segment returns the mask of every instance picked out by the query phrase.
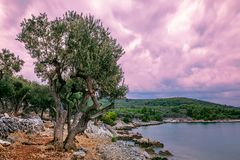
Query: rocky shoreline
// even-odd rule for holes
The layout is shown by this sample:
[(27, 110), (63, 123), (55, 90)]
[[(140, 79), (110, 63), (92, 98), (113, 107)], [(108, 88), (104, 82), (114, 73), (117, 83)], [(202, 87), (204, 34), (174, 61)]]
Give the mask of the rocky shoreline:
[[(97, 122), (90, 121), (84, 135), (78, 135), (76, 143), (79, 149), (72, 152), (58, 152), (53, 150), (54, 147), (46, 145), (50, 141), (52, 140), (53, 127), (53, 123), (49, 121), (43, 121), (38, 117), (27, 118), (11, 117), (6, 114), (0, 115), (0, 133), (2, 140), (0, 140), (0, 159), (6, 160), (10, 157), (16, 156), (16, 160), (18, 159), (19, 151), (24, 152), (25, 149), (30, 154), (23, 155), (26, 160), (30, 160), (41, 157), (45, 157), (44, 160), (50, 158), (52, 160), (59, 159), (59, 156), (67, 160), (80, 159), (91, 160), (89, 159), (102, 160), (166, 160), (169, 156), (173, 156), (172, 153), (164, 149), (164, 145), (161, 142), (144, 137), (140, 133), (136, 133), (130, 130), (141, 126), (158, 125), (164, 123), (184, 123), (229, 122), (240, 122), (240, 120), (232, 120), (204, 121), (200, 120), (196, 121), (191, 119), (166, 119), (160, 122), (156, 121), (144, 122), (138, 120), (134, 120), (130, 123), (127, 124), (120, 120), (117, 120), (116, 126), (109, 126), (99, 121)], [(161, 151), (156, 152), (156, 148)]]
[[(9, 157), (17, 156), (19, 151), (23, 152), (26, 149), (29, 154), (28, 155), (24, 155), (26, 160), (33, 159), (42, 159), (52, 157), (54, 160), (57, 159), (57, 155), (63, 157), (67, 160), (79, 159), (114, 160), (147, 160), (152, 158), (158, 156), (152, 149), (153, 146), (158, 147), (163, 147), (162, 143), (144, 137), (138, 133), (131, 132), (130, 130), (121, 130), (124, 128), (135, 128), (138, 126), (159, 124), (155, 122), (151, 123), (145, 123), (136, 122), (129, 125), (118, 130), (111, 126), (105, 124), (99, 121), (97, 122), (90, 121), (86, 130), (85, 131), (85, 135), (80, 137), (78, 135), (76, 143), (79, 149), (70, 153), (66, 152), (61, 153), (61, 152), (54, 151), (54, 147), (46, 144), (52, 139), (53, 127), (53, 123), (50, 121), (43, 121), (38, 117), (27, 118), (11, 117), (5, 114), (0, 117), (1, 135), (2, 140), (0, 140), (0, 159), (9, 159)], [(90, 141), (93, 145), (89, 147), (89, 141)], [(114, 137), (116, 137), (117, 141), (113, 141)], [(128, 143), (131, 141), (132, 143)]]
[(121, 120), (117, 120), (116, 123), (117, 124), (113, 126), (113, 129), (118, 130), (129, 130), (143, 126), (157, 125), (165, 123), (162, 121), (153, 121), (145, 122), (138, 120), (133, 120), (132, 122), (126, 123)]
[[(134, 120), (131, 122), (127, 124), (120, 120), (117, 120), (116, 125), (112, 127), (116, 132), (117, 133), (116, 135), (117, 139), (121, 141), (125, 141), (127, 143), (131, 142), (129, 143), (133, 146), (131, 147), (139, 148), (149, 155), (147, 159), (164, 159), (166, 160), (168, 156), (172, 156), (172, 155), (168, 150), (164, 150), (164, 144), (158, 141), (150, 139), (146, 137), (144, 137), (139, 133), (137, 133), (130, 130), (132, 129), (144, 126), (157, 125), (165, 123), (161, 121), (155, 121), (143, 122), (139, 120)], [(160, 150), (160, 152), (155, 152), (154, 148), (159, 148)]]
[[(157, 125), (167, 123), (229, 123), (240, 122), (240, 119), (234, 119), (214, 120), (210, 121), (202, 120), (194, 120), (190, 118), (167, 118), (169, 119), (165, 119), (162, 121), (155, 121), (143, 122), (138, 120), (134, 120), (131, 122), (127, 124), (120, 120), (117, 120), (116, 125), (112, 127), (115, 130), (117, 134), (118, 139), (122, 140), (127, 141), (133, 142), (135, 144), (132, 146), (138, 146), (142, 148), (143, 148), (143, 150), (147, 152), (151, 160), (155, 158), (158, 159), (167, 159), (167, 157), (172, 156), (173, 156), (173, 154), (167, 150), (163, 150), (164, 146), (161, 142), (149, 139), (149, 138), (144, 137), (139, 133), (132, 132), (131, 129), (132, 129), (144, 126)], [(157, 147), (161, 148), (161, 149), (158, 154), (153, 150), (155, 149), (152, 148)]]

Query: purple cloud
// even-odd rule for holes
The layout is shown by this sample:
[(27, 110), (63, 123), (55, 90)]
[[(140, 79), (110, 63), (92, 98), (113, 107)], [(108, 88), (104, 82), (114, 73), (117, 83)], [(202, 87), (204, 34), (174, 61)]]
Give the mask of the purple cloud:
[(13, 1), (3, 0), (0, 6), (0, 29), (1, 33), (0, 38), (0, 48), (8, 48), (25, 60), (25, 64), (22, 73), (26, 78), (33, 80), (38, 80), (33, 71), (32, 60), (20, 43), (15, 40), (17, 34), (20, 30), (20, 22), (32, 14), (37, 15), (42, 12), (46, 12), (51, 19), (61, 16), (66, 10), (76, 10), (77, 12), (90, 13), (101, 19), (105, 26), (109, 28), (113, 35), (125, 49), (126, 53), (120, 61), (125, 73), (126, 82), (130, 88), (130, 92), (127, 96), (136, 98), (149, 97), (186, 96), (204, 99), (216, 102), (239, 105), (240, 87), (240, 47), (239, 43), (240, 31), (240, 4), (239, 0), (217, 1), (185, 0), (187, 1), (163, 0), (158, 1), (152, 0), (147, 1), (139, 0), (125, 0), (121, 1), (109, 0), (99, 1), (89, 0), (79, 1), (75, 0), (71, 1), (55, 0), (38, 0), (32, 1), (28, 0), (18, 1)]

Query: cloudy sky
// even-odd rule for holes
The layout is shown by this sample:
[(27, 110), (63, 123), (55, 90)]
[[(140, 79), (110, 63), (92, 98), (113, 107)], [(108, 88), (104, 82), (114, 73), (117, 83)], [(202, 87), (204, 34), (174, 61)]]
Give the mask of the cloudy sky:
[(32, 60), (24, 48), (22, 44), (15, 40), (17, 34), (20, 30), (20, 23), (23, 19), (31, 16), (31, 14), (37, 15), (45, 11), (51, 19), (62, 16), (65, 11), (70, 10), (74, 10), (78, 12), (89, 13), (102, 20), (105, 26), (110, 28), (113, 37), (118, 39), (119, 43), (122, 45), (126, 52), (120, 61), (125, 73), (125, 81), (128, 85), (130, 89), (128, 96), (130, 98), (150, 98), (173, 97), (179, 96), (184, 97), (191, 97), (230, 105), (240, 106), (240, 0), (120, 0), (46, 0), (1, 0), (0, 5), (0, 48), (7, 48), (21, 57), (26, 62), (22, 71), (23, 76), (31, 80), (38, 80), (33, 71)]

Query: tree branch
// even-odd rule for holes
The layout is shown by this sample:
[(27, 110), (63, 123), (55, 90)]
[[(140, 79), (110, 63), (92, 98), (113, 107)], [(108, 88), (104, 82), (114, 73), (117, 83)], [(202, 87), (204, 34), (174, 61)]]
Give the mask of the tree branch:
[(88, 91), (94, 104), (96, 108), (100, 108), (100, 105), (98, 101), (94, 90), (93, 89), (93, 84), (92, 79), (88, 76), (86, 79), (86, 80)]
[(98, 111), (98, 112), (91, 116), (91, 119), (95, 119), (102, 115), (103, 114), (110, 109), (114, 108), (114, 102), (111, 103), (111, 104), (99, 110)]

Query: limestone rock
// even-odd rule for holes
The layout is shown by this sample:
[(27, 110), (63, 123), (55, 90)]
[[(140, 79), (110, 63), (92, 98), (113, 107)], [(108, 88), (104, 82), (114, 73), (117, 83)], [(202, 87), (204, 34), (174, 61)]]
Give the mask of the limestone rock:
[(145, 151), (144, 150), (143, 154), (145, 157), (145, 158), (149, 159), (150, 157), (150, 155)]
[(135, 128), (134, 124), (130, 123), (128, 123), (128, 124), (124, 122), (121, 120), (117, 120), (116, 123), (116, 125), (112, 127), (117, 130), (125, 130)]
[(7, 136), (11, 133), (20, 131), (28, 133), (34, 133), (45, 130), (44, 129), (44, 127), (43, 122), (40, 117), (37, 116), (25, 119), (16, 117), (10, 117), (6, 114), (0, 118), (0, 138), (7, 138)]
[(102, 123), (94, 124), (94, 122), (93, 121), (89, 121), (88, 124), (87, 128), (84, 133), (89, 137), (96, 138), (109, 138), (114, 136), (114, 132), (113, 134), (111, 130), (109, 130), (109, 129), (106, 125)]
[(137, 132), (138, 133), (132, 132), (130, 132), (126, 130), (119, 130), (117, 131), (118, 135), (117, 137), (122, 140), (126, 140), (139, 139), (144, 137), (139, 133)]
[(102, 159), (107, 160), (145, 160), (147, 159), (142, 151), (137, 147), (135, 147), (129, 146), (129, 144), (123, 141), (118, 141), (115, 143), (113, 143), (109, 145), (103, 146), (99, 146), (98, 149), (99, 153), (101, 153), (101, 155)]
[(164, 156), (173, 156), (173, 154), (167, 150), (165, 151), (161, 151), (160, 150), (159, 155)]
[(9, 118), (10, 116), (6, 113), (4, 113), (4, 117)]
[(5, 147), (11, 145), (11, 143), (7, 141), (1, 140), (0, 139), (0, 144)]
[(81, 148), (80, 150), (73, 153), (73, 155), (72, 160), (76, 160), (83, 159), (86, 155), (86, 150)]
[(158, 141), (152, 140), (148, 138), (143, 138), (145, 137), (138, 139), (133, 139), (134, 142), (143, 146), (146, 147), (150, 146), (159, 147), (163, 148), (164, 146), (164, 144), (163, 144)]

